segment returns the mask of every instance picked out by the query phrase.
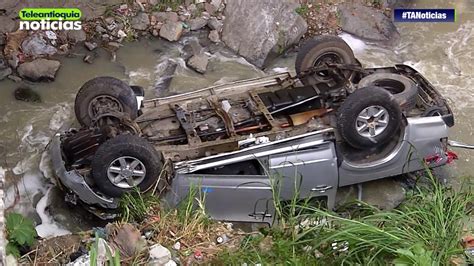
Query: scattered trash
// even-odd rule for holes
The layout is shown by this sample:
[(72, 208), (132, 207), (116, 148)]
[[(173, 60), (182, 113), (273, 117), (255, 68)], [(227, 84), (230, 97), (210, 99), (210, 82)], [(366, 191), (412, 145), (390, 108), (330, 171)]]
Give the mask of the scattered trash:
[(197, 260), (201, 260), (203, 259), (203, 255), (201, 251), (199, 250), (195, 250), (194, 253), (194, 258)]
[(93, 42), (85, 42), (84, 45), (89, 51), (91, 51), (97, 48), (97, 44)]
[(222, 236), (217, 237), (216, 241), (218, 244), (222, 244), (225, 243), (229, 240), (229, 237), (225, 234), (220, 235)]
[(156, 245), (151, 246), (149, 250), (149, 254), (150, 258), (149, 260), (149, 264), (154, 265), (162, 265), (167, 263), (170, 262), (171, 258), (171, 252), (166, 248), (159, 244), (154, 244)]
[(181, 247), (181, 243), (179, 241), (177, 242), (173, 245), (173, 249), (178, 251), (178, 249), (179, 251)]

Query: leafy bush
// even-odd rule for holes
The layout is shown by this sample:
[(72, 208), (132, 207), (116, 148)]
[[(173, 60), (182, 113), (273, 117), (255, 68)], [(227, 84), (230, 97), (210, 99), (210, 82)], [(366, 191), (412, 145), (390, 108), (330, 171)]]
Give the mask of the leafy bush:
[(6, 230), (8, 243), (6, 249), (7, 254), (10, 254), (16, 257), (20, 257), (20, 248), (25, 247), (30, 247), (34, 242), (37, 235), (34, 225), (32, 220), (21, 215), (22, 214), (12, 212), (6, 215)]

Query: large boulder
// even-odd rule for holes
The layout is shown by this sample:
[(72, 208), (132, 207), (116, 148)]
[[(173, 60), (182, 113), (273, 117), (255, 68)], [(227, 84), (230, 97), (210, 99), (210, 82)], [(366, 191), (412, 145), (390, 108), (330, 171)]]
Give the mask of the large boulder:
[(37, 59), (31, 62), (24, 63), (19, 66), (17, 70), (21, 77), (34, 81), (41, 81), (45, 80), (47, 81), (54, 80), (56, 73), (60, 66), (60, 62), (53, 60), (49, 60), (41, 58), (42, 59)]
[(271, 59), (299, 41), (307, 29), (307, 25), (304, 19), (297, 14), (294, 10), (300, 5), (288, 0), (228, 0), (225, 12), (225, 19), (222, 34), (222, 39), (226, 45), (252, 63), (259, 67), (263, 67)]
[(384, 14), (380, 10), (362, 5), (357, 3), (347, 3), (339, 6), (340, 21), (343, 32), (344, 31), (364, 39), (375, 41), (385, 41), (383, 42), (392, 41), (398, 39), (400, 35), (391, 19)]

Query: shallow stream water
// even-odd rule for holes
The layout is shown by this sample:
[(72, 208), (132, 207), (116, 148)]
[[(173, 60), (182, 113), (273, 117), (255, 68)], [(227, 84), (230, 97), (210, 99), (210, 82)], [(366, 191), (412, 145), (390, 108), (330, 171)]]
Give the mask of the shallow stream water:
[[(50, 139), (60, 128), (74, 124), (73, 102), (76, 92), (85, 81), (97, 76), (109, 75), (126, 80), (131, 84), (144, 86), (148, 98), (156, 96), (187, 91), (218, 83), (261, 76), (267, 73), (286, 71), (295, 71), (293, 67), (295, 54), (290, 54), (275, 61), (265, 72), (255, 68), (243, 59), (223, 50), (212, 55), (205, 75), (199, 74), (185, 67), (184, 61), (179, 58), (180, 50), (185, 39), (176, 44), (154, 39), (130, 43), (119, 49), (115, 62), (111, 62), (111, 55), (102, 50), (98, 52), (98, 57), (92, 65), (82, 62), (82, 58), (86, 51), (81, 48), (74, 52), (80, 55), (74, 58), (59, 58), (62, 64), (55, 81), (50, 83), (33, 83), (27, 84), (42, 96), (42, 103), (28, 103), (14, 100), (13, 92), (20, 84), (8, 80), (0, 81), (0, 175), (6, 170), (6, 193), (5, 204), (6, 208), (24, 213), (36, 219), (38, 223), (43, 223), (37, 228), (41, 236), (49, 236), (82, 229), (87, 225), (75, 223), (72, 217), (78, 213), (63, 206), (59, 210), (47, 207), (60, 200), (51, 189), (54, 183), (48, 153), (44, 151)], [(401, 34), (400, 42), (394, 47), (389, 48), (363, 42), (343, 33), (344, 38), (354, 50), (356, 55), (365, 66), (384, 66), (402, 63), (412, 66), (424, 75), (449, 101), (454, 110), (456, 123), (450, 132), (452, 139), (474, 143), (473, 129), (474, 121), (474, 71), (471, 64), (474, 59), (474, 1), (432, 1), (425, 0), (417, 2), (417, 7), (436, 7), (445, 8), (456, 7), (459, 15), (457, 23), (409, 23), (397, 25)], [(474, 176), (473, 160), (474, 152), (458, 150), (460, 159), (449, 168), (452, 178), (459, 182), (465, 181), (468, 176)], [(167, 72), (165, 63), (168, 59), (177, 64), (177, 68), (168, 90), (159, 89), (163, 84), (163, 75)]]

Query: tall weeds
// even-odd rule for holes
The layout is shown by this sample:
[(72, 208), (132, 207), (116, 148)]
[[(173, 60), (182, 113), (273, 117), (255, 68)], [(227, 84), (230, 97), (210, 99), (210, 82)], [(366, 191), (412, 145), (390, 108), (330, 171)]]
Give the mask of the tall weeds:
[[(395, 210), (383, 211), (361, 202), (354, 205), (357, 215), (347, 217), (322, 209), (308, 201), (300, 201), (295, 197), (286, 207), (276, 200), (275, 206), (284, 221), (260, 236), (247, 241), (238, 252), (221, 254), (220, 259), (237, 263), (241, 262), (279, 264), (285, 263), (296, 264), (315, 263), (324, 265), (331, 264), (385, 265), (390, 262), (407, 265), (447, 265), (454, 256), (460, 256), (463, 251), (459, 241), (468, 215), (472, 214), (472, 205), (474, 198), (472, 191), (456, 191), (440, 184), (428, 170), (425, 178), (429, 180), (429, 186), (415, 189), (402, 206)], [(266, 250), (261, 249), (261, 242), (268, 237), (272, 238), (271, 248)], [(290, 210), (285, 212), (283, 207)]]

